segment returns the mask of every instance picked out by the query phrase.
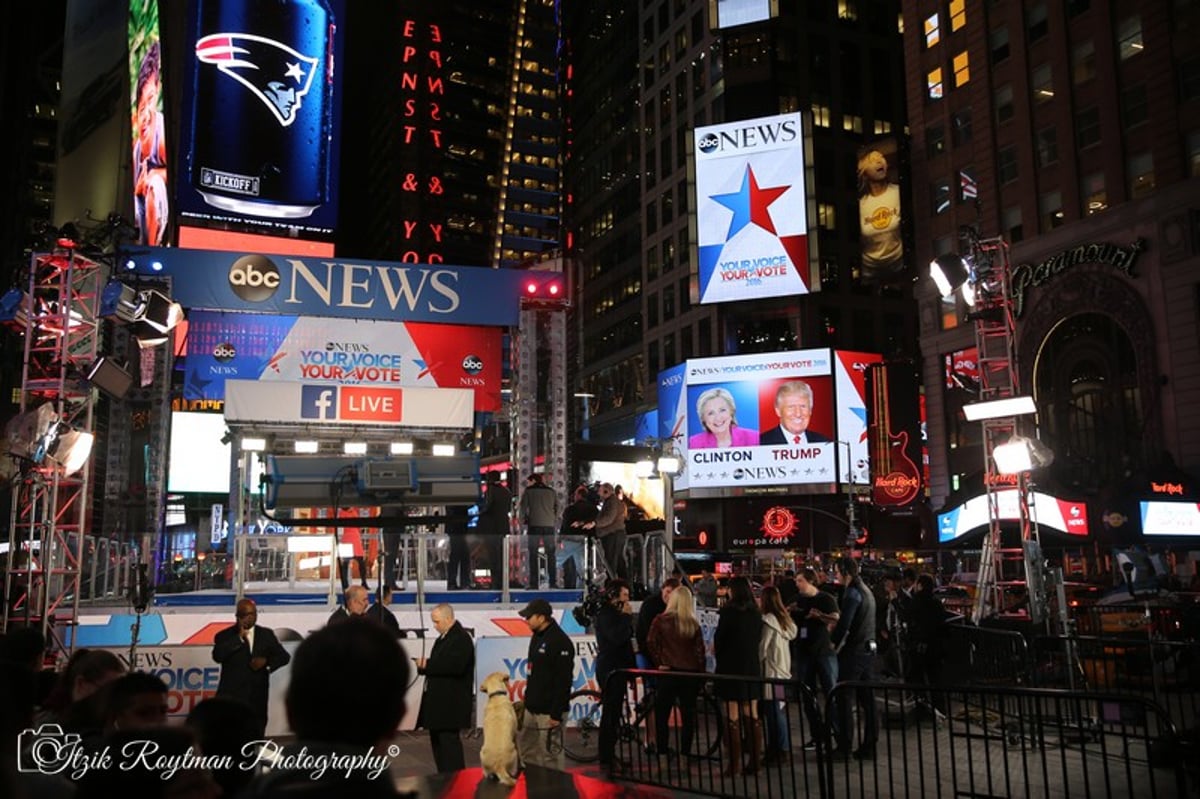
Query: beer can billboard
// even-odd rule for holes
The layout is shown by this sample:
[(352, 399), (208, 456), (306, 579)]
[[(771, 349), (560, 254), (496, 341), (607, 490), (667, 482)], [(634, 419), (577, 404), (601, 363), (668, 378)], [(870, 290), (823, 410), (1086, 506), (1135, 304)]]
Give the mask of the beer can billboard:
[(344, 16), (344, 0), (195, 0), (189, 7), (185, 68), (177, 186), (180, 223), (325, 241), (332, 240), (337, 219), (338, 135), (340, 124), (340, 64), (344, 33), (338, 21)]

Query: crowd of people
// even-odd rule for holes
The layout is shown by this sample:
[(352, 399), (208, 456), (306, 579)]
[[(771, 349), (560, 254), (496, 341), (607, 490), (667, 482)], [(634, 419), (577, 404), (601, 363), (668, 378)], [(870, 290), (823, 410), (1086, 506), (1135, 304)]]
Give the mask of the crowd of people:
[[(607, 678), (633, 661), (640, 669), (658, 671), (655, 676), (643, 675), (643, 690), (653, 695), (653, 708), (646, 715), (646, 754), (673, 757), (695, 755), (697, 697), (708, 680), (722, 711), (723, 768), (726, 774), (750, 773), (788, 760), (797, 742), (804, 751), (821, 748), (831, 759), (874, 759), (879, 728), (874, 693), (867, 684), (889, 675), (909, 682), (937, 685), (941, 679), (940, 626), (950, 618), (935, 596), (933, 577), (908, 570), (888, 576), (882, 586), (868, 587), (854, 558), (837, 559), (833, 579), (810, 567), (786, 573), (758, 590), (744, 575), (728, 578), (712, 636), (713, 669), (706, 671), (706, 648), (696, 606), (716, 605), (717, 582), (707, 571), (695, 580), (672, 578), (664, 581), (661, 591), (647, 597), (635, 619), (628, 604), (628, 584), (615, 578), (607, 584), (608, 604), (596, 614), (597, 678), (603, 686), (604, 720), (609, 721), (619, 712), (628, 687), (624, 680)], [(601, 763), (612, 763), (615, 738), (615, 721), (600, 730)], [(804, 742), (794, 741), (789, 705), (801, 707), (807, 723)], [(802, 703), (796, 684), (805, 685), (815, 701)], [(673, 740), (669, 721), (675, 706), (680, 710)], [(840, 680), (858, 685), (834, 692)], [(932, 692), (928, 707), (938, 709), (937, 692)]]

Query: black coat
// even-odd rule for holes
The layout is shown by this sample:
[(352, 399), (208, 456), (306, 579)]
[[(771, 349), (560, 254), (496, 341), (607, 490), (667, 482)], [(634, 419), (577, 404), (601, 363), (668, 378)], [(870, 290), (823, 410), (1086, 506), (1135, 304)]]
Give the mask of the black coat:
[[(762, 617), (755, 604), (739, 607), (728, 604), (719, 611), (718, 624), (714, 634), (713, 645), (715, 660), (714, 674), (737, 675), (752, 677), (761, 677), (761, 664), (759, 649), (763, 624)], [(747, 700), (761, 697), (761, 687), (757, 683), (726, 681), (716, 681), (716, 694), (727, 700)]]
[(529, 676), (525, 688), (524, 703), (527, 711), (562, 718), (569, 709), (569, 699), (574, 680), (575, 648), (572, 641), (555, 621), (551, 620), (546, 628), (532, 635), (528, 651)]
[(594, 629), (597, 646), (597, 653), (595, 658), (596, 678), (602, 686), (610, 674), (619, 669), (634, 668), (636, 664), (633, 647), (634, 629), (633, 616), (622, 612), (612, 604), (606, 604), (597, 613), (594, 620)]
[[(792, 436), (785, 431), (781, 426), (777, 426), (767, 431), (763, 432), (760, 436), (760, 445), (778, 445), (791, 444), (791, 440)], [(830, 441), (828, 437), (809, 428), (804, 432), (808, 443), (826, 443)]]
[(475, 650), (471, 635), (470, 636), (457, 620), (432, 646), (425, 668), (418, 671), (426, 678), (417, 723), (417, 727), (434, 730), (460, 730), (474, 727), (473, 711)]
[[(259, 625), (255, 625), (253, 650), (240, 638), (238, 625), (234, 624), (216, 633), (212, 654), (213, 660), (222, 666), (216, 695), (242, 700), (247, 703), (265, 726), (269, 693), (269, 674), (290, 663), (291, 657), (279, 642), (273, 630)], [(252, 657), (266, 657), (266, 666), (256, 671), (251, 669), (250, 664)]]

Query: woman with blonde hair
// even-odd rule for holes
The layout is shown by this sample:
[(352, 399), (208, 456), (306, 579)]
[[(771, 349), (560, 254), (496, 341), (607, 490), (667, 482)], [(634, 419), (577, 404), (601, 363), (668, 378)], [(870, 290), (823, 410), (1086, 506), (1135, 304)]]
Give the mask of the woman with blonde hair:
[(737, 424), (736, 403), (730, 391), (720, 387), (715, 387), (706, 390), (697, 397), (696, 412), (704, 431), (689, 437), (688, 447), (691, 449), (750, 446), (759, 445), (759, 435), (757, 430), (742, 427)]
[[(705, 650), (702, 632), (696, 613), (693, 595), (687, 585), (681, 585), (671, 593), (665, 612), (657, 616), (652, 623), (647, 640), (650, 656), (660, 671), (705, 672)], [(700, 689), (700, 680), (695, 677), (665, 674), (656, 678), (655, 701), (656, 739), (662, 752), (667, 752), (668, 725), (673, 704), (678, 701), (681, 717), (679, 732), (679, 751), (684, 754), (690, 754), (695, 731), (695, 712), (697, 695)]]
[[(761, 603), (763, 623), (759, 649), (764, 679), (791, 679), (791, 656), (790, 647), (797, 634), (797, 627), (783, 603), (779, 588), (771, 584), (762, 590)], [(790, 752), (790, 738), (786, 704), (783, 694), (784, 686), (767, 684), (762, 702), (767, 734), (765, 763), (769, 765), (781, 762)]]

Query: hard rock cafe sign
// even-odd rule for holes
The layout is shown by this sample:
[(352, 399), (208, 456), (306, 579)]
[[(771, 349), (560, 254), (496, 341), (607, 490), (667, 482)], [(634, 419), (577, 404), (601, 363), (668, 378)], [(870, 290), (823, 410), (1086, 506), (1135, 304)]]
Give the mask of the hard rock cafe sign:
[(1041, 286), (1070, 268), (1091, 263), (1112, 266), (1128, 276), (1133, 276), (1133, 268), (1139, 254), (1145, 247), (1144, 239), (1138, 238), (1126, 248), (1110, 243), (1097, 243), (1083, 244), (1057, 253), (1036, 264), (1022, 263), (1013, 268), (1011, 279), (1014, 315), (1019, 318), (1023, 312), (1025, 299), (1029, 289)]

